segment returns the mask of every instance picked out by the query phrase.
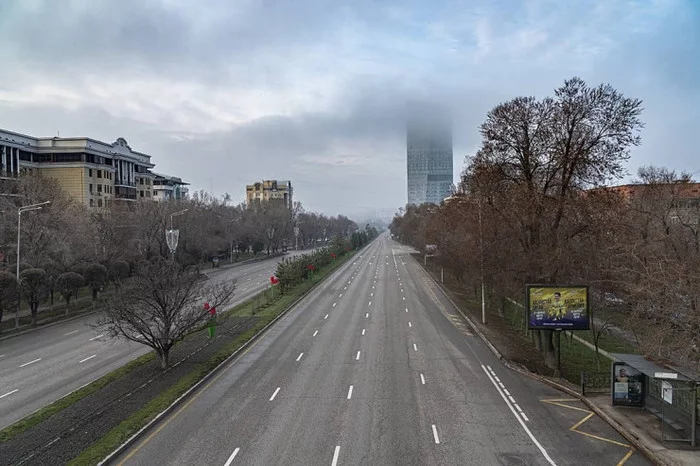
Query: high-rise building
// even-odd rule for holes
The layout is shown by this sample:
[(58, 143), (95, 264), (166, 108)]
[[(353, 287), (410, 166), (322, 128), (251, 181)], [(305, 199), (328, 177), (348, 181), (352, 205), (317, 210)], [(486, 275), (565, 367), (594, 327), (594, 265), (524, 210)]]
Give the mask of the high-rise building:
[(268, 202), (278, 202), (290, 209), (293, 207), (293, 189), (290, 181), (286, 180), (264, 180), (246, 186), (246, 202), (249, 207), (255, 203)]
[(407, 124), (407, 174), (408, 204), (419, 205), (425, 203), (439, 204), (451, 194), (453, 183), (453, 155), (451, 122), (444, 109), (434, 105), (426, 104), (411, 104), (409, 108), (409, 114)]

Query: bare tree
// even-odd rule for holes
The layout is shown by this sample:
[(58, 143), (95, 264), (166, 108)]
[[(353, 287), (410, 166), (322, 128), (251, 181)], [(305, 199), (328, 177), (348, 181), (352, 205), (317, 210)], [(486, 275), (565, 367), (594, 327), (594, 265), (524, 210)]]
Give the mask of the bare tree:
[(206, 322), (210, 315), (203, 305), (207, 301), (211, 306), (220, 307), (227, 303), (234, 291), (234, 284), (220, 284), (209, 286), (199, 279), (199, 275), (196, 269), (182, 266), (172, 261), (159, 259), (154, 261), (138, 263), (133, 277), (125, 282), (110, 300), (105, 316), (96, 324), (114, 337), (121, 337), (153, 348), (160, 357), (162, 369), (168, 369), (170, 351), (174, 344)]
[(36, 326), (38, 308), (42, 301), (48, 297), (49, 293), (49, 289), (46, 272), (42, 269), (38, 268), (28, 268), (20, 273), (20, 289), (22, 296), (30, 307), (32, 326)]

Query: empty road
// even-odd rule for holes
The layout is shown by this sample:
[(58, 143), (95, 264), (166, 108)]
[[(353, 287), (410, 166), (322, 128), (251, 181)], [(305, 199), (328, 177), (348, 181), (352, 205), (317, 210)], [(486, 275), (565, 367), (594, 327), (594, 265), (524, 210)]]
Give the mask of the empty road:
[(616, 432), (562, 393), (505, 368), (468, 328), (428, 276), (404, 249), (385, 234), (313, 291), (250, 348), (111, 463), (133, 465), (334, 465), (649, 465), (644, 457), (630, 449)]
[[(9, 425), (78, 388), (148, 352), (150, 348), (123, 340), (113, 340), (97, 332), (90, 325), (98, 320), (99, 315), (89, 315), (74, 320), (42, 328), (0, 341), (0, 429)], [(278, 258), (228, 268), (214, 269), (206, 271), (210, 284), (235, 280), (238, 284), (232, 304), (237, 304), (266, 288), (269, 284), (269, 277), (275, 273)], [(290, 252), (286, 257), (291, 257), (308, 251)]]

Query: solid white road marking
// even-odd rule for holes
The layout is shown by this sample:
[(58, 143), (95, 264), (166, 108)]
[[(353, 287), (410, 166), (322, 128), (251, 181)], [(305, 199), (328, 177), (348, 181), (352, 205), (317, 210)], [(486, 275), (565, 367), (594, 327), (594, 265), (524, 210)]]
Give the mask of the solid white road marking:
[(421, 372), (420, 376), (421, 382), (424, 386), (426, 382), (425, 381), (424, 375)]
[(365, 318), (368, 318), (369, 317), (369, 313), (366, 313)]
[(300, 353), (296, 360), (298, 362), (302, 357), (304, 353), (302, 353), (304, 352)]
[(414, 351), (417, 351), (417, 345), (414, 343), (413, 345)]
[(236, 448), (228, 459), (224, 465), (225, 466), (230, 466), (230, 465), (240, 450), (240, 448)]
[(410, 329), (412, 326), (411, 322), (408, 322), (408, 325)]
[(318, 330), (316, 330), (312, 336), (314, 337), (318, 334)]
[(69, 336), (71, 335), (79, 332), (79, 330), (76, 330), (69, 332), (63, 335), (65, 336)]
[(15, 389), (2, 395), (0, 395), (0, 399), (10, 395), (18, 391), (20, 389)]
[(86, 358), (79, 361), (79, 363), (82, 363), (95, 357), (96, 357), (96, 354), (94, 354)]
[(327, 319), (329, 315), (330, 314), (326, 314), (324, 318), (325, 319)]
[(273, 401), (276, 396), (280, 390), (280, 387), (277, 387), (273, 394), (269, 400), (269, 401)]
[(362, 335), (365, 335), (365, 329), (362, 329)]
[(21, 368), (29, 365), (39, 361), (43, 359), (41, 358), (39, 358), (34, 360), (23, 364), (19, 366)]
[(100, 338), (104, 336), (104, 334), (101, 334), (97, 336), (90, 339), (88, 340), (91, 341), (92, 341)]
[(432, 430), (434, 438), (434, 440), (436, 444), (440, 444), (440, 442), (435, 424), (432, 424)]
[(555, 466), (557, 465), (548, 454), (544, 448), (534, 436), (513, 407), (508, 401), (506, 397), (502, 391), (498, 386), (493, 376), (489, 372), (486, 367), (482, 365), (482, 368), (487, 375), (487, 376), (494, 386), (503, 400), (516, 418), (519, 423), (539, 450), (550, 465)]
[(338, 461), (340, 446), (336, 446), (335, 449), (332, 461), (331, 466), (336, 466)]
[(348, 396), (347, 394), (347, 399), (350, 400), (352, 395), (353, 389), (353, 385), (350, 385), (349, 387)]
[(360, 359), (361, 351), (358, 351), (356, 356), (356, 360), (359, 360)]

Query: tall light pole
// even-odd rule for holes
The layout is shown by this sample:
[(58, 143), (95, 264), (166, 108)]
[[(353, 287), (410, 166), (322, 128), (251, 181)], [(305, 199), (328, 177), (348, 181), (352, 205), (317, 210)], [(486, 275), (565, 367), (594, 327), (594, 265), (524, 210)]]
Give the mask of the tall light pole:
[[(42, 206), (50, 204), (51, 201), (46, 201), (40, 203), (24, 206), (18, 208), (17, 238), (16, 265), (16, 279), (19, 288), (20, 280), (20, 256), (21, 234), (21, 214), (24, 212), (42, 209)], [(16, 311), (16, 328), (20, 327), (19, 326), (19, 322), (20, 300), (18, 300)]]
[(482, 213), (482, 206), (481, 197), (478, 200), (478, 214), (479, 228), (480, 250), (480, 261), (481, 283), (481, 302), (482, 320), (482, 324), (486, 324), (485, 297), (484, 262), (484, 253), (483, 236)]
[(175, 253), (177, 248), (179, 237), (179, 230), (173, 230), (173, 217), (177, 216), (182, 215), (188, 211), (188, 208), (180, 211), (170, 214), (170, 229), (166, 229), (166, 242), (171, 252), (172, 260), (175, 261)]

